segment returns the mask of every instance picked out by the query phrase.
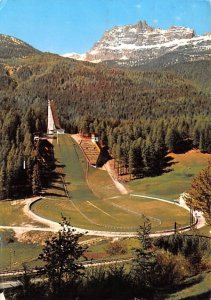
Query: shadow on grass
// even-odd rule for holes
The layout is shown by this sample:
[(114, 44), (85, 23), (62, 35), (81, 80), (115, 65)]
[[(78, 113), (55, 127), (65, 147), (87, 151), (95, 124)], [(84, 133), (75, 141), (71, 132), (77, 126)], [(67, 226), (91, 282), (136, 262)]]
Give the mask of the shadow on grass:
[(64, 188), (62, 187), (54, 186), (53, 184), (48, 188), (60, 191), (64, 191)]
[[(182, 283), (177, 286), (173, 287), (169, 287), (169, 289), (165, 289), (165, 292), (163, 293), (161, 292), (164, 298), (165, 295), (166, 296), (170, 297), (172, 295), (173, 297), (173, 294), (181, 292), (185, 289), (190, 288), (195, 285), (201, 283), (205, 277), (205, 275), (201, 274), (200, 274), (193, 277), (187, 279)], [(210, 299), (208, 298), (204, 298), (205, 296), (210, 295), (211, 291), (211, 288), (210, 290), (194, 296), (187, 296), (186, 298), (184, 294), (184, 297), (181, 299)]]
[(182, 299), (184, 300), (202, 300), (211, 299), (211, 288), (209, 291), (199, 294), (198, 294), (194, 296), (189, 296)]
[[(174, 158), (171, 156), (167, 156), (160, 162), (158, 162), (158, 163), (153, 169), (149, 170), (139, 170), (142, 172), (134, 174), (134, 178), (133, 176), (132, 180), (140, 179), (148, 177), (155, 177), (160, 176), (166, 173), (168, 173), (174, 171), (174, 169), (175, 168), (171, 167), (178, 163), (178, 161), (174, 161)], [(127, 175), (125, 174), (120, 174), (123, 175)]]
[[(58, 163), (54, 165), (56, 166), (54, 167), (62, 168), (66, 167), (66, 165)], [(57, 160), (57, 162), (58, 162), (58, 161)]]
[(65, 173), (61, 172), (55, 172), (55, 171), (51, 173), (51, 177), (50, 178), (52, 181), (57, 179), (61, 179), (61, 176), (65, 176)]
[(171, 167), (178, 163), (178, 161), (174, 161), (174, 158), (172, 156), (168, 156), (164, 158), (164, 162), (162, 166), (161, 173), (157, 175), (162, 175), (162, 174), (171, 172), (175, 169)]
[(174, 153), (177, 154), (183, 154), (191, 150), (192, 148), (193, 150), (193, 141), (190, 139), (188, 138), (184, 140), (178, 142), (174, 150)]
[(46, 197), (60, 197), (58, 198), (66, 197), (65, 195), (65, 191), (64, 194), (59, 194), (51, 192), (45, 192), (42, 194)]

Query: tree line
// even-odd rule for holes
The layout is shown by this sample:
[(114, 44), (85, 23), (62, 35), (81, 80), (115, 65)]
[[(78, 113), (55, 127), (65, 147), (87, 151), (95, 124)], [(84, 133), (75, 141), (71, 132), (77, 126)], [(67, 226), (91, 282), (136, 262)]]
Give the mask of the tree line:
[(191, 281), (186, 279), (210, 268), (209, 257), (210, 251), (209, 238), (198, 236), (196, 232), (193, 236), (182, 235), (178, 233), (171, 236), (166, 236), (153, 239), (150, 237), (151, 229), (151, 223), (145, 216), (138, 230), (139, 246), (134, 249), (134, 260), (126, 267), (122, 264), (104, 268), (92, 268), (85, 271), (82, 260), (88, 247), (79, 244), (79, 240), (83, 235), (75, 232), (67, 219), (64, 216), (61, 223), (61, 228), (57, 235), (46, 241), (39, 259), (43, 262), (42, 267), (37, 268), (38, 271), (37, 276), (43, 279), (40, 281), (32, 282), (25, 266), (25, 273), (20, 279), (23, 285), (15, 289), (5, 291), (8, 298), (12, 293), (13, 299), (77, 299), (119, 299), (123, 300), (135, 298), (142, 299), (165, 299), (165, 296), (172, 292), (172, 289), (189, 286)]
[[(15, 196), (15, 186), (26, 184), (27, 194), (32, 190), (32, 175), (39, 177), (37, 169), (33, 171), (34, 165), (33, 132), (46, 132), (47, 100), (52, 98), (56, 101), (62, 126), (67, 132), (74, 133), (81, 131), (99, 134), (101, 143), (109, 146), (111, 154), (116, 160), (119, 174), (129, 173), (131, 178), (160, 175), (170, 163), (165, 155), (170, 151), (178, 152), (194, 148), (199, 149), (203, 152), (211, 152), (210, 101), (210, 96), (188, 79), (185, 79), (167, 71), (142, 71), (111, 69), (104, 66), (84, 62), (80, 62), (50, 54), (44, 54), (28, 57), (5, 60), (0, 63), (0, 132), (1, 136), (0, 161), (2, 183), (1, 198)], [(26, 171), (22, 169), (23, 161), (26, 161)]]
[[(166, 155), (170, 152), (184, 152), (194, 148), (199, 149), (203, 152), (209, 151), (211, 145), (209, 136), (211, 128), (210, 127), (209, 117), (205, 118), (198, 117), (188, 120), (184, 117), (167, 120), (160, 118), (154, 121), (143, 119), (136, 121), (105, 120), (95, 119), (90, 116), (88, 117), (85, 116), (80, 119), (79, 126), (79, 131), (99, 134), (100, 144), (108, 146), (112, 155), (115, 159), (117, 168), (119, 175), (124, 174), (130, 174), (132, 178), (160, 175), (166, 168), (171, 166), (171, 157)], [(200, 133), (203, 127), (204, 133)]]
[(0, 153), (0, 160), (1, 164), (0, 173), (0, 199), (19, 197), (22, 197), (33, 194), (37, 194), (41, 185), (41, 181), (43, 181), (45, 177), (45, 172), (50, 168), (53, 158), (51, 153), (52, 160), (45, 157), (49, 154), (50, 148), (49, 146), (43, 150), (42, 146), (43, 142), (40, 143), (38, 148), (34, 145), (34, 133), (43, 130), (42, 125), (42, 120), (43, 116), (40, 112), (39, 108), (30, 107), (25, 113), (23, 111), (12, 108), (8, 111), (3, 109), (0, 113), (0, 140), (1, 144)]

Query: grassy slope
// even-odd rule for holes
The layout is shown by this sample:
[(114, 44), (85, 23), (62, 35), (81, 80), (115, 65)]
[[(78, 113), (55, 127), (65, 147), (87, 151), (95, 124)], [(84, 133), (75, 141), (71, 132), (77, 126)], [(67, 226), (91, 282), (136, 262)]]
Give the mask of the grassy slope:
[(37, 226), (42, 227), (43, 225), (39, 223), (34, 221), (30, 218), (25, 215), (23, 211), (24, 203), (20, 200), (16, 201), (0, 201), (0, 226), (24, 226), (25, 224), (29, 224), (32, 226)]
[[(128, 196), (114, 199), (107, 199), (113, 196), (120, 195), (114, 186), (112, 181), (106, 172), (101, 170), (91, 169), (87, 170), (87, 165), (84, 157), (79, 147), (68, 135), (59, 136), (59, 145), (55, 144), (55, 153), (58, 160), (58, 164), (64, 165), (63, 172), (66, 174), (65, 179), (71, 197), (69, 200), (62, 197), (49, 197), (37, 203), (33, 206), (34, 211), (38, 214), (57, 221), (61, 220), (61, 213), (71, 217), (71, 223), (76, 226), (89, 229), (109, 230), (116, 231), (136, 231), (137, 227), (141, 223), (142, 213), (150, 216), (154, 230), (158, 230), (171, 227), (174, 221), (184, 225), (188, 223), (188, 213), (184, 210), (168, 204), (143, 198), (132, 199)], [(162, 223), (160, 227), (158, 220), (152, 218), (161, 218)], [(168, 216), (177, 215), (176, 220)], [(168, 214), (163, 214), (162, 211), (168, 211)], [(137, 212), (137, 204), (141, 210)], [(88, 182), (89, 186), (87, 185), (86, 176), (88, 176)], [(60, 190), (63, 196), (62, 186)], [(96, 195), (100, 197), (99, 199)]]
[(184, 288), (177, 292), (170, 294), (164, 298), (170, 300), (189, 299), (210, 299), (211, 291), (211, 284), (210, 286), (211, 280), (211, 274), (210, 272), (200, 275), (199, 275), (195, 278), (200, 277), (201, 279), (202, 280), (199, 279), (197, 283), (193, 284), (195, 283), (192, 284), (188, 287)]
[[(1, 239), (0, 260), (0, 270), (5, 269), (10, 269), (10, 265), (12, 269), (19, 269), (23, 267), (22, 264), (25, 263), (30, 267), (35, 266), (38, 264), (37, 260), (36, 260), (38, 256), (41, 251), (41, 246), (37, 244), (25, 243), (20, 243), (15, 239), (13, 231), (6, 231), (2, 230), (0, 231)], [(9, 239), (11, 239), (15, 242), (8, 243)]]
[(90, 189), (92, 189), (95, 194), (96, 195), (100, 198), (105, 198), (117, 196), (119, 195), (119, 192), (108, 174), (105, 170), (100, 169), (96, 169), (92, 167), (89, 167), (88, 172), (88, 184)]
[(173, 200), (178, 198), (180, 194), (186, 191), (190, 188), (190, 184), (193, 177), (200, 172), (202, 168), (206, 166), (209, 158), (211, 158), (211, 154), (203, 154), (196, 151), (191, 151), (184, 154), (170, 154), (174, 158), (173, 162), (176, 163), (171, 166), (172, 170), (171, 172), (166, 173), (161, 176), (150, 178), (146, 178), (138, 180), (133, 181), (129, 183), (130, 188), (137, 192), (139, 192), (144, 195), (152, 196), (161, 197), (168, 200)]

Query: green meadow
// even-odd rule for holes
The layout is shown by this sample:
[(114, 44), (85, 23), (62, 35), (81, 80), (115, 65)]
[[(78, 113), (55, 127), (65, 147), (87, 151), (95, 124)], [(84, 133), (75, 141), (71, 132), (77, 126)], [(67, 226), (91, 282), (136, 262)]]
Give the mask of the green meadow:
[(7, 270), (22, 269), (24, 263), (28, 268), (33, 267), (40, 264), (41, 263), (37, 260), (38, 256), (41, 252), (42, 246), (36, 243), (31, 243), (21, 242), (21, 243), (15, 238), (14, 233), (12, 230), (0, 230), (1, 241), (0, 250), (0, 270)]
[[(57, 160), (57, 167), (60, 173), (58, 177), (63, 175), (70, 198), (64, 197), (64, 192), (62, 180), (58, 179), (52, 186), (53, 190), (49, 189), (46, 193), (46, 198), (35, 203), (32, 208), (35, 213), (46, 218), (57, 221), (61, 220), (61, 214), (70, 217), (72, 225), (88, 229), (111, 231), (136, 231), (142, 220), (143, 215), (147, 216), (151, 219), (153, 231), (173, 228), (173, 225), (175, 221), (183, 226), (188, 225), (189, 219), (189, 212), (175, 205), (153, 199), (133, 197), (129, 195), (122, 196), (105, 170), (96, 169), (88, 165), (83, 153), (77, 143), (68, 134), (59, 136), (59, 143), (54, 142), (55, 152), (55, 156)], [(139, 179), (138, 182), (139, 185), (135, 186), (134, 191), (141, 191), (136, 187), (140, 185)], [(130, 184), (130, 190), (132, 185), (135, 181)], [(159, 196), (155, 192), (155, 197)]]
[[(54, 142), (56, 162), (56, 175), (50, 187), (45, 192), (44, 198), (33, 205), (32, 209), (35, 213), (48, 219), (60, 222), (62, 214), (70, 218), (71, 224), (82, 228), (106, 231), (128, 231), (134, 232), (142, 222), (142, 216), (144, 215), (150, 218), (153, 232), (173, 228), (174, 222), (177, 222), (181, 227), (189, 224), (189, 212), (177, 206), (172, 200), (177, 199), (182, 192), (188, 190), (192, 177), (200, 171), (207, 163), (208, 155), (199, 153), (192, 151), (186, 154), (172, 155), (174, 159), (171, 172), (168, 172), (158, 177), (148, 178), (132, 181), (127, 184), (130, 194), (126, 195), (121, 195), (106, 171), (102, 169), (97, 169), (87, 165), (86, 159), (80, 148), (70, 135), (59, 135), (59, 143)], [(20, 242), (15, 237), (13, 231), (9, 230), (1, 230), (1, 250), (0, 269), (10, 268), (15, 269), (21, 268), (25, 261), (29, 267), (37, 265), (40, 263), (37, 259), (42, 247), (39, 243), (32, 243), (25, 241)], [(24, 204), (23, 200), (17, 201), (1, 201), (0, 206), (0, 213), (1, 225), (14, 226), (24, 226), (27, 224), (34, 226), (43, 226), (26, 217), (23, 210)], [(90, 248), (91, 253), (97, 257), (102, 257), (108, 242), (100, 242)], [(172, 204), (144, 197), (145, 196), (158, 197), (172, 201)], [(62, 177), (63, 177), (70, 197), (67, 197), (63, 185)], [(209, 234), (210, 227), (205, 227), (205, 232), (201, 229), (202, 234)], [(130, 240), (125, 239), (124, 243), (126, 243), (130, 249)], [(10, 243), (10, 238), (14, 241)], [(131, 254), (131, 249), (127, 252)]]
[(34, 221), (30, 218), (26, 216), (23, 210), (25, 203), (24, 205), (24, 200), (4, 200), (0, 201), (0, 226), (25, 226), (25, 224), (28, 224), (32, 226), (37, 226), (42, 227), (43, 225), (39, 223)]
[(197, 151), (192, 150), (184, 154), (169, 154), (172, 158), (172, 164), (170, 167), (169, 172), (164, 173), (160, 176), (141, 179), (135, 180), (128, 183), (128, 185), (133, 191), (138, 192), (143, 195), (159, 197), (169, 200), (173, 200), (178, 199), (181, 193), (187, 191), (190, 187), (191, 181), (193, 177), (197, 174), (205, 167), (206, 167), (211, 156), (210, 154), (204, 154)]

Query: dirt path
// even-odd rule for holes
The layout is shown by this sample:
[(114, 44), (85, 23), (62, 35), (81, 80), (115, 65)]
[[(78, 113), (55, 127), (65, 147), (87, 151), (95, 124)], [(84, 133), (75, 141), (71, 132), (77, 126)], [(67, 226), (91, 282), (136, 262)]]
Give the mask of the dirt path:
[[(182, 193), (179, 198), (178, 202), (179, 203), (170, 201), (160, 198), (143, 195), (133, 194), (130, 195), (132, 196), (144, 198), (153, 199), (164, 202), (174, 205), (176, 205), (185, 209), (189, 211), (190, 211), (190, 208), (186, 205), (185, 198), (186, 193)], [(194, 211), (194, 217), (195, 221), (198, 220), (197, 225), (196, 223), (196, 228), (199, 229), (205, 226), (206, 225), (206, 221), (202, 213), (203, 212), (198, 211)]]
[[(14, 230), (17, 235), (25, 232), (32, 231), (41, 231), (45, 232), (46, 231), (57, 232), (61, 228), (59, 223), (55, 222), (39, 216), (32, 212), (31, 208), (32, 204), (43, 199), (40, 197), (33, 198), (27, 199), (25, 201), (24, 213), (29, 217), (35, 221), (37, 221), (47, 226), (46, 228), (42, 227), (30, 226), (0, 226), (0, 228), (5, 229), (10, 229)], [(92, 230), (88, 230), (83, 228), (73, 227), (76, 231), (76, 232), (94, 236), (115, 237), (132, 237), (137, 236), (137, 232), (116, 232), (112, 231)], [(201, 228), (206, 224), (205, 220), (203, 216), (200, 212), (197, 212), (197, 217), (198, 221), (197, 228)], [(180, 204), (169, 202), (173, 205), (178, 205), (188, 210), (190, 210), (185, 203), (183, 193), (180, 197)], [(166, 235), (170, 235), (174, 233), (174, 229), (170, 231), (165, 231), (152, 234), (150, 236), (154, 237)], [(167, 202), (168, 201), (160, 198), (156, 198), (158, 200)], [(143, 197), (147, 196), (138, 195), (136, 196)]]
[[(45, 225), (46, 227), (33, 226), (29, 225), (23, 226), (0, 226), (0, 228), (5, 229), (10, 229), (14, 230), (17, 237), (24, 233), (30, 231), (43, 231), (43, 232), (47, 231), (58, 232), (61, 228), (60, 224), (45, 218), (41, 217), (37, 215), (31, 210), (32, 204), (42, 199), (42, 197), (37, 197), (33, 198), (25, 199), (24, 204), (25, 204), (23, 210), (25, 214), (31, 219), (35, 221)], [(95, 230), (88, 230), (83, 228), (73, 227), (78, 233), (82, 233), (88, 235), (110, 237), (130, 237), (137, 236), (137, 232), (126, 232)], [(116, 174), (111, 165), (111, 162), (108, 161), (105, 166), (107, 171), (115, 185), (122, 195), (128, 194), (128, 190), (126, 188), (123, 184), (119, 182)], [(147, 196), (146, 195), (130, 194), (133, 196), (141, 197), (153, 199), (170, 203), (173, 205), (177, 205), (189, 211), (189, 209), (186, 204), (184, 198), (185, 193), (181, 195), (179, 199), (179, 203), (173, 203), (164, 199)], [(196, 212), (196, 215), (194, 215), (195, 220), (198, 219), (197, 228), (200, 228), (206, 225), (205, 220), (203, 216), (200, 212)], [(164, 235), (169, 235), (174, 233), (174, 230), (170, 231), (166, 231), (151, 234), (152, 237)], [(71, 135), (79, 144), (81, 139), (79, 135)], [(86, 215), (83, 216), (87, 219)]]
[[(120, 182), (118, 180), (116, 173), (111, 166), (111, 162), (109, 160), (104, 166), (105, 169), (108, 173), (116, 187), (122, 195), (123, 194), (128, 194), (128, 192), (125, 186)], [(78, 135), (80, 134), (74, 134), (70, 136), (80, 145), (82, 138)]]
[[(59, 223), (46, 219), (35, 214), (31, 209), (32, 204), (36, 202), (41, 200), (43, 198), (41, 197), (37, 197), (35, 198), (30, 198), (25, 200), (25, 205), (23, 210), (26, 215), (33, 220), (45, 225), (50, 228), (49, 229), (49, 230), (46, 231), (57, 231), (61, 228), (60, 227)], [(35, 226), (34, 228), (36, 228)], [(42, 228), (44, 229), (46, 228)], [(44, 231), (46, 230), (42, 230)]]
[[(205, 226), (206, 225), (206, 221), (204, 217), (202, 212), (198, 211), (194, 211), (194, 218), (197, 219), (198, 219), (198, 224), (197, 222), (196, 228), (199, 229)], [(185, 209), (188, 209), (186, 210), (190, 211), (189, 207), (186, 204), (185, 199), (186, 193), (182, 193), (180, 196), (179, 201), (179, 205)]]
[(36, 197), (32, 198), (29, 198), (24, 200), (22, 203), (24, 203), (23, 211), (26, 216), (27, 216), (34, 221), (41, 223), (39, 224), (44, 224), (46, 227), (33, 226), (29, 224), (27, 224), (23, 226), (0, 226), (0, 229), (5, 229), (9, 230), (10, 229), (14, 231), (15, 233), (16, 238), (18, 238), (24, 233), (31, 231), (54, 232), (58, 232), (58, 231), (60, 228), (60, 224), (43, 218), (35, 214), (31, 211), (31, 205), (36, 202), (42, 199), (42, 197)]
[[(56, 222), (50, 220), (39, 216), (34, 213), (31, 209), (32, 204), (42, 199), (42, 197), (38, 197), (34, 198), (31, 198), (24, 200), (25, 204), (24, 208), (24, 212), (27, 216), (33, 220), (38, 222), (47, 226), (48, 227), (38, 227), (29, 225), (21, 226), (0, 226), (0, 229), (11, 229), (15, 231), (16, 238), (17, 237), (18, 237), (24, 233), (27, 232), (31, 231), (54, 232), (58, 232), (61, 228), (60, 224)], [(119, 237), (131, 237), (136, 236), (136, 232), (114, 232), (108, 231), (88, 230), (83, 228), (73, 227), (72, 228), (76, 230), (77, 233), (82, 233), (88, 235), (95, 236), (114, 237), (118, 236)]]
[(118, 180), (117, 176), (115, 172), (111, 166), (111, 162), (109, 161), (105, 164), (105, 168), (115, 185), (117, 189), (118, 189), (120, 193), (126, 195), (124, 194), (128, 194), (128, 191), (124, 185), (120, 182)]

